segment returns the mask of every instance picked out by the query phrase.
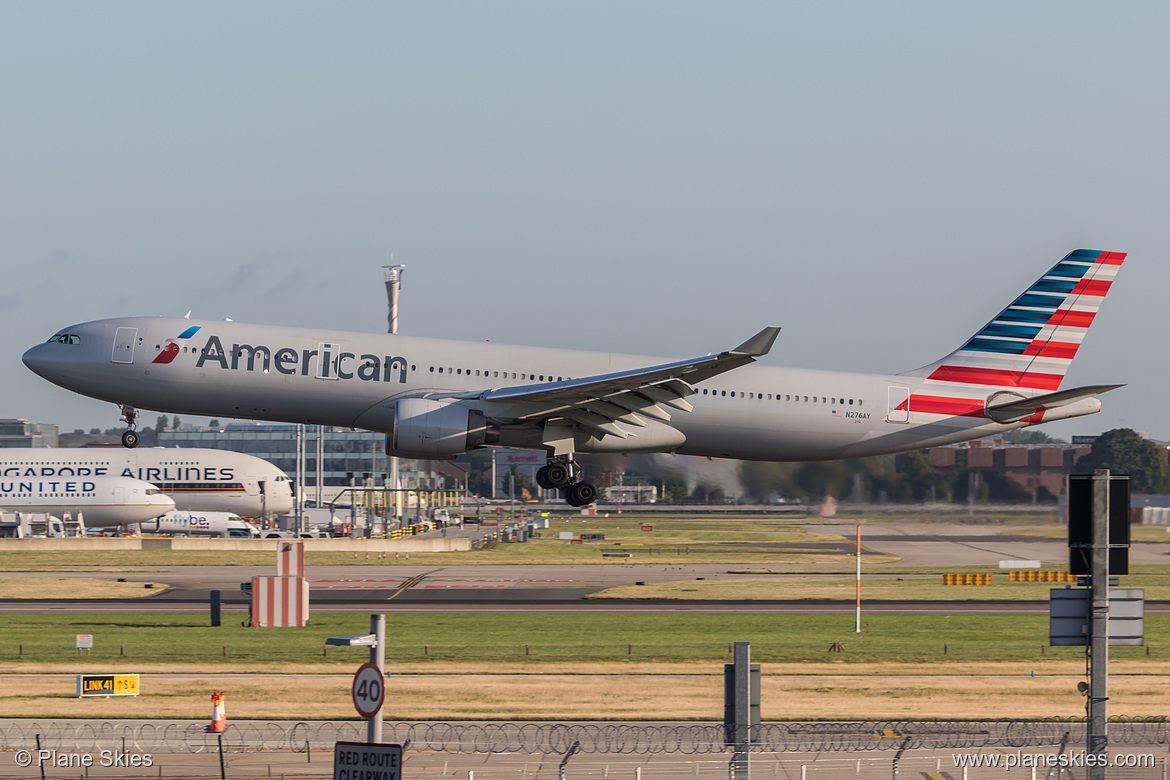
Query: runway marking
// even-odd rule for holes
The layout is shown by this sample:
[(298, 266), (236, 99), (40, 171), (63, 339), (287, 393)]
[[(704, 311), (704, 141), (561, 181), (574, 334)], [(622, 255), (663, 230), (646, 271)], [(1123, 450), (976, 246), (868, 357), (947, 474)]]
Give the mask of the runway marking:
[[(356, 578), (322, 579), (310, 580), (310, 589), (335, 591), (354, 590), (367, 590), (374, 591), (395, 588), (396, 592), (388, 598), (394, 598), (405, 589), (419, 586), (426, 575), (422, 574), (409, 579)], [(514, 584), (537, 583), (579, 583), (579, 580), (567, 579), (519, 579), (497, 578), (439, 578), (427, 581), (433, 583), (421, 586), (428, 589), (496, 589), (507, 588)]]
[[(470, 582), (477, 583), (481, 582), (522, 583), (577, 583), (581, 580), (569, 579), (528, 579), (506, 578), (434, 578), (431, 582)], [(346, 578), (342, 579), (311, 579), (309, 583), (400, 583), (404, 581), (400, 578), (380, 579), (368, 578)]]
[(422, 573), (408, 579), (393, 593), (388, 596), (387, 600), (393, 599), (407, 589), (419, 584), (427, 575), (426, 573)]
[(506, 578), (436, 578), (430, 581), (437, 582), (493, 582), (516, 583), (528, 583), (532, 582), (539, 583), (577, 583), (581, 581), (573, 579), (528, 579)]
[(311, 585), (310, 590), (373, 590), (388, 589), (394, 587), (392, 584), (385, 584), (381, 585)]
[(469, 584), (467, 585), (424, 585), (422, 589), (496, 589), (509, 587), (507, 585), (501, 584)]

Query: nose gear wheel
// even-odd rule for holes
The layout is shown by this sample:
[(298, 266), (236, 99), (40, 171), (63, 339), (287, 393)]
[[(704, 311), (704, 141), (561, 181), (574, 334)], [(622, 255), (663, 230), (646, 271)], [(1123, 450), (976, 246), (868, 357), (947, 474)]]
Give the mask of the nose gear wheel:
[(123, 432), (121, 439), (123, 446), (131, 449), (137, 447), (139, 443), (139, 435), (135, 430), (137, 426), (137, 412), (131, 405), (123, 404), (121, 408), (122, 415), (120, 421), (124, 422), (128, 426), (129, 430)]

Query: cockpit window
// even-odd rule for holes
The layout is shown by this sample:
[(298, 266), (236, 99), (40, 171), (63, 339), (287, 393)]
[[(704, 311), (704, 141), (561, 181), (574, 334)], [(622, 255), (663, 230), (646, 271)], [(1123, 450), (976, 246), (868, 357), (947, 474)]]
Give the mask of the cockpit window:
[(80, 345), (80, 336), (76, 334), (57, 334), (49, 338), (47, 343), (58, 343), (72, 345)]

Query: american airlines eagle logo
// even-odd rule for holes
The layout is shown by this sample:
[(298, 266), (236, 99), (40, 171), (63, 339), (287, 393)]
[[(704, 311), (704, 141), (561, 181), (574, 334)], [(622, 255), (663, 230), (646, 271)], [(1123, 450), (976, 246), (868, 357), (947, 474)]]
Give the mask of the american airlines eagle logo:
[(179, 353), (181, 345), (194, 335), (199, 330), (201, 326), (191, 326), (182, 332), (176, 339), (169, 341), (163, 349), (152, 362), (156, 364), (168, 364), (172, 362)]

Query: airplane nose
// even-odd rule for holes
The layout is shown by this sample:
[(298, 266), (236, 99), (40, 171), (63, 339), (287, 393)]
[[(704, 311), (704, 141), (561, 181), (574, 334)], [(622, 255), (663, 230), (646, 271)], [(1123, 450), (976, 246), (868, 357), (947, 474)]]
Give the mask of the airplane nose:
[(23, 363), (31, 370), (35, 373), (43, 377), (47, 368), (47, 360), (44, 353), (45, 344), (38, 344), (29, 349), (23, 354), (22, 359)]
[(79, 354), (77, 345), (64, 346), (56, 343), (47, 342), (30, 347), (22, 356), (22, 361), (32, 372), (57, 385), (71, 389), (72, 380), (84, 359), (85, 355)]
[(52, 348), (60, 345), (45, 343), (33, 346), (23, 354), (22, 361), (31, 371), (48, 380), (53, 381), (60, 376), (65, 361), (59, 351)]

